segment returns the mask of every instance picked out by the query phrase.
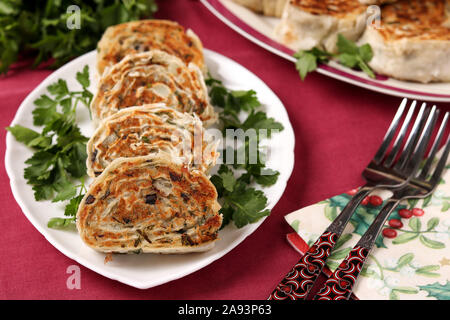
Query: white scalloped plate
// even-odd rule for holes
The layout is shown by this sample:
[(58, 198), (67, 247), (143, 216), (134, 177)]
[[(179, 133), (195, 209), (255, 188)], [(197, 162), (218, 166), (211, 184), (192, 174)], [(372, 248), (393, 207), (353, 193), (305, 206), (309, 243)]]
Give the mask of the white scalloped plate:
[[(104, 276), (141, 289), (153, 287), (182, 277), (200, 269), (223, 256), (234, 248), (259, 227), (264, 220), (238, 229), (233, 225), (229, 225), (219, 232), (219, 239), (213, 249), (207, 252), (182, 255), (158, 255), (152, 254), (130, 255), (116, 255), (111, 262), (104, 264), (105, 255), (97, 252), (86, 246), (75, 231), (66, 231), (50, 229), (46, 225), (50, 217), (62, 217), (64, 212), (64, 204), (54, 203), (49, 201), (35, 202), (31, 185), (27, 184), (23, 176), (25, 166), (24, 162), (32, 155), (32, 150), (17, 141), (9, 132), (6, 138), (6, 147), (5, 164), (14, 197), (25, 215), (36, 228), (52, 245), (64, 254), (84, 266)], [(282, 195), (292, 171), (294, 162), (294, 134), (286, 111), (280, 100), (263, 82), (247, 69), (226, 57), (205, 49), (205, 59), (212, 76), (223, 81), (224, 85), (232, 89), (255, 90), (267, 113), (283, 124), (285, 130), (274, 135), (268, 143), (269, 148), (268, 167), (278, 170), (280, 174), (278, 181), (274, 186), (264, 189), (269, 201), (268, 207), (273, 208)], [(75, 80), (76, 71), (81, 71), (84, 65), (89, 65), (91, 82), (90, 90), (95, 93), (96, 73), (96, 52), (92, 51), (72, 61), (54, 72), (29, 94), (19, 108), (11, 125), (19, 124), (41, 131), (33, 126), (32, 119), (33, 101), (46, 92), (46, 87), (60, 78), (66, 80), (70, 90), (78, 90), (79, 86)], [(87, 109), (81, 106), (78, 109), (78, 123), (84, 135), (89, 136), (94, 132)]]
[[(272, 17), (268, 17), (255, 13), (244, 7), (235, 3), (231, 0), (200, 0), (216, 17), (237, 32), (251, 41), (265, 49), (283, 58), (295, 63), (296, 59), (293, 56), (294, 51), (278, 42), (273, 33), (274, 27), (279, 23), (280, 19)], [(398, 80), (383, 76), (379, 76), (375, 79), (370, 79), (365, 73), (347, 68), (333, 61), (327, 64), (323, 64), (317, 68), (317, 72), (336, 79), (367, 89), (385, 94), (396, 96), (428, 101), (445, 102), (450, 102), (450, 83), (434, 83), (424, 84)]]

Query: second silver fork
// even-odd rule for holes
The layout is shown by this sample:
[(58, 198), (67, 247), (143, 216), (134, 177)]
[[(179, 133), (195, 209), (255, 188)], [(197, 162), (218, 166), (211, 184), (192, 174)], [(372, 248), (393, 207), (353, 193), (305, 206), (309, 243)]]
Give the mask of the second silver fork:
[(354, 212), (363, 199), (373, 190), (381, 188), (391, 190), (398, 188), (406, 184), (413, 168), (407, 165), (418, 142), (421, 133), (428, 118), (434, 117), (424, 102), (420, 109), (405, 143), (405, 139), (416, 107), (416, 101), (413, 101), (406, 115), (402, 125), (391, 149), (389, 148), (401, 123), (402, 116), (405, 112), (407, 101), (404, 98), (387, 132), (379, 149), (372, 160), (362, 173), (366, 183), (354, 196), (338, 216), (278, 285), (268, 298), (270, 300), (283, 300), (287, 299), (298, 300), (304, 300), (324, 267), (325, 262)]

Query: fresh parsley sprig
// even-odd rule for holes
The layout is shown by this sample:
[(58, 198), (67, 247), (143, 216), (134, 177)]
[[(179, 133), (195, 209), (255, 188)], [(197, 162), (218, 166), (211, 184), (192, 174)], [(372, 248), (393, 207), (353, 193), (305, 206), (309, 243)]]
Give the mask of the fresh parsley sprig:
[(222, 123), (222, 127), (225, 131), (228, 128), (237, 128), (242, 125), (239, 119), (240, 111), (249, 112), (255, 111), (254, 110), (261, 105), (256, 96), (256, 92), (252, 90), (244, 91), (241, 90), (237, 91), (230, 90), (223, 86), (222, 82), (216, 79), (210, 77), (205, 81), (209, 88), (209, 93), (212, 104), (220, 108), (220, 119)]
[(229, 166), (222, 164), (217, 174), (211, 177), (211, 180), (216, 187), (220, 200), (221, 198), (222, 206), (220, 212), (223, 216), (223, 222), (222, 227), (226, 226), (230, 221), (234, 221), (235, 225), (240, 228), (250, 223), (253, 223), (257, 221), (261, 218), (270, 214), (270, 210), (266, 209), (267, 203), (267, 198), (263, 191), (250, 187), (243, 174), (237, 178), (235, 177), (236, 173)]
[[(47, 87), (48, 95), (44, 94), (34, 101), (36, 107), (32, 112), (34, 125), (43, 127), (41, 132), (19, 125), (6, 128), (16, 139), (34, 150), (33, 155), (24, 162), (28, 165), (24, 171), (24, 177), (32, 187), (36, 201), (47, 200), (54, 202), (65, 201), (71, 199), (66, 208), (66, 215), (73, 216), (75, 205), (81, 196), (80, 190), (84, 190), (84, 184), (76, 184), (78, 180), (84, 181), (86, 174), (86, 145), (88, 138), (83, 135), (76, 123), (76, 109), (79, 103), (89, 106), (93, 94), (88, 89), (90, 84), (89, 77), (89, 70), (86, 65), (82, 72), (78, 72), (76, 78), (82, 89), (78, 91), (70, 91), (65, 80), (60, 79)], [(50, 227), (57, 226), (61, 227), (74, 219), (65, 221), (52, 220)]]
[[(283, 130), (283, 126), (272, 118), (267, 117), (266, 113), (262, 111), (256, 111), (261, 105), (254, 90), (230, 90), (225, 87), (222, 82), (209, 76), (206, 82), (209, 88), (209, 92), (212, 104), (219, 108), (220, 108), (219, 119), (221, 123), (223, 132), (225, 133), (226, 129), (243, 129), (244, 131), (250, 129), (266, 129), (269, 138), (272, 130)], [(242, 112), (249, 114), (245, 121), (241, 121), (239, 117)]]
[[(231, 152), (232, 164), (222, 164), (217, 173), (211, 177), (211, 181), (216, 187), (222, 207), (220, 211), (223, 216), (222, 228), (232, 221), (239, 228), (256, 221), (270, 214), (270, 210), (266, 209), (268, 200), (263, 191), (256, 189), (250, 185), (254, 183), (264, 186), (269, 186), (275, 184), (280, 173), (266, 167), (264, 161), (265, 155), (261, 152), (259, 144), (262, 138), (257, 134), (257, 144), (258, 155), (256, 163), (250, 163), (248, 138), (239, 149), (228, 148), (222, 151), (222, 158), (226, 160)], [(274, 130), (283, 131), (282, 124), (268, 117), (266, 113), (258, 109), (261, 105), (254, 90), (242, 91), (235, 91), (227, 89), (220, 81), (210, 77), (207, 82), (212, 103), (220, 109), (219, 116), (224, 136), (227, 129), (240, 129), (244, 130), (255, 129), (258, 134), (258, 129), (266, 129), (268, 139)], [(237, 155), (240, 151), (245, 153), (244, 163), (238, 163)], [(240, 120), (241, 113), (248, 114), (244, 121)]]
[(69, 91), (66, 80), (60, 79), (47, 87), (48, 92), (54, 97), (51, 98), (45, 94), (41, 95), (37, 100), (33, 101), (37, 107), (33, 112), (33, 116), (34, 124), (38, 126), (46, 125), (47, 123), (51, 122), (54, 117), (59, 117), (59, 115), (56, 111), (59, 105), (60, 106), (63, 114), (70, 120), (74, 122), (76, 107), (80, 102), (89, 109), (93, 96), (93, 94), (88, 89), (90, 84), (89, 75), (89, 67), (86, 65), (81, 72), (76, 72), (76, 78), (82, 89), (79, 91)]
[(300, 50), (293, 55), (296, 59), (296, 68), (298, 71), (302, 80), (304, 80), (307, 74), (317, 69), (318, 64), (327, 62), (334, 58), (341, 64), (347, 67), (354, 69), (354, 68), (359, 69), (366, 73), (370, 78), (375, 78), (375, 74), (371, 69), (368, 64), (373, 57), (373, 52), (371, 47), (368, 43), (358, 47), (357, 45), (340, 34), (339, 33), (337, 42), (338, 54), (332, 54), (317, 48), (316, 47), (310, 50)]

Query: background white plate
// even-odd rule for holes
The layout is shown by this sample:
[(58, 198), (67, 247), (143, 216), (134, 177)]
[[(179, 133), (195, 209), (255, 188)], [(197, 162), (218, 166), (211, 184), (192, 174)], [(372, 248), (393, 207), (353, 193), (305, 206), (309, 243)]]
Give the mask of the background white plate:
[[(233, 2), (232, 0), (200, 0), (215, 16), (241, 35), (265, 49), (295, 63), (296, 59), (292, 56), (294, 51), (278, 42), (273, 32), (275, 26), (279, 23), (280, 19), (257, 14), (246, 8)], [(365, 73), (347, 68), (333, 61), (329, 63), (318, 66), (317, 72), (336, 79), (361, 87), (374, 91), (390, 95), (428, 101), (450, 102), (450, 83), (433, 83), (425, 84), (398, 80), (382, 76), (380, 76), (375, 79), (368, 77)]]
[[(99, 274), (119, 281), (134, 287), (143, 289), (162, 284), (189, 274), (222, 257), (258, 228), (264, 219), (240, 229), (231, 224), (219, 232), (219, 239), (212, 251), (183, 255), (156, 255), (152, 254), (130, 255), (115, 255), (112, 262), (104, 264), (105, 255), (97, 252), (86, 246), (75, 231), (50, 230), (46, 225), (50, 217), (63, 217), (64, 204), (47, 201), (35, 202), (31, 185), (27, 184), (23, 176), (25, 166), (24, 161), (32, 155), (32, 150), (20, 143), (8, 132), (6, 139), (6, 148), (5, 164), (14, 197), (29, 220), (48, 241), (65, 255)], [(212, 76), (223, 81), (224, 85), (230, 89), (255, 90), (267, 113), (283, 124), (285, 130), (273, 136), (269, 141), (268, 167), (279, 171), (280, 175), (276, 185), (264, 189), (269, 201), (268, 207), (273, 208), (284, 191), (294, 165), (294, 133), (284, 106), (274, 93), (255, 75), (237, 63), (215, 52), (205, 50), (205, 60)], [(96, 93), (96, 52), (92, 51), (76, 59), (57, 70), (42, 82), (21, 104), (11, 125), (20, 124), (41, 131), (41, 129), (33, 126), (32, 119), (33, 101), (46, 92), (46, 87), (60, 78), (66, 80), (70, 90), (79, 90), (80, 86), (75, 79), (76, 72), (81, 70), (87, 64), (90, 70), (91, 91)], [(79, 105), (77, 112), (78, 122), (83, 134), (89, 137), (94, 131), (86, 107)]]

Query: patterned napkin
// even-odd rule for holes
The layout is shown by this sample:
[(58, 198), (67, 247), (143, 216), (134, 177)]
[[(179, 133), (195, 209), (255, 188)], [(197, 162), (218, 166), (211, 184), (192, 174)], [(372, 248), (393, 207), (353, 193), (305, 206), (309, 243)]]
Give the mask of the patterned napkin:
[[(447, 170), (440, 184), (432, 196), (418, 200), (410, 200), (401, 204), (391, 215), (386, 223), (385, 228), (378, 238), (376, 244), (369, 257), (354, 289), (354, 294), (362, 300), (450, 300), (450, 170)], [(287, 215), (285, 219), (310, 247), (347, 203), (356, 190), (351, 191), (320, 202)], [(377, 191), (369, 195), (357, 209), (327, 262), (328, 266), (333, 272), (367, 229), (382, 206), (382, 202), (386, 200), (392, 194), (387, 191)], [(298, 242), (288, 241), (298, 250)], [(288, 235), (288, 240), (296, 238)]]

